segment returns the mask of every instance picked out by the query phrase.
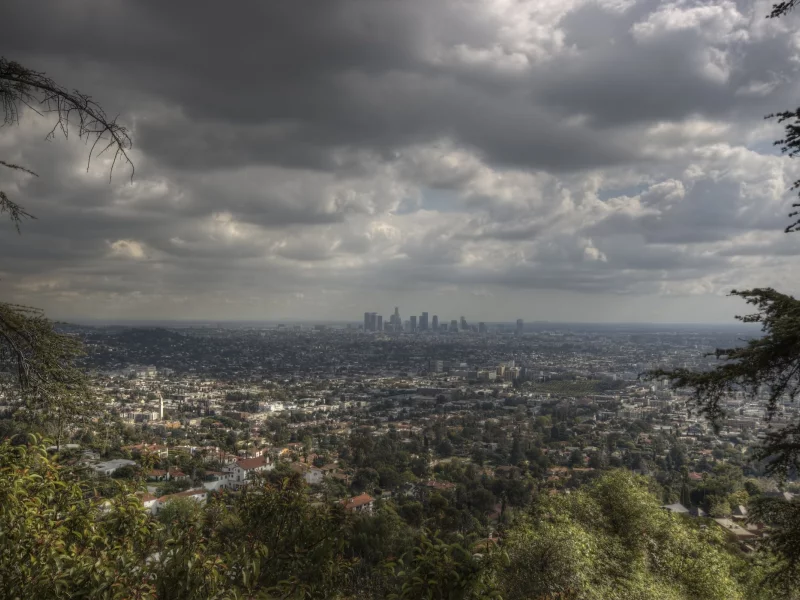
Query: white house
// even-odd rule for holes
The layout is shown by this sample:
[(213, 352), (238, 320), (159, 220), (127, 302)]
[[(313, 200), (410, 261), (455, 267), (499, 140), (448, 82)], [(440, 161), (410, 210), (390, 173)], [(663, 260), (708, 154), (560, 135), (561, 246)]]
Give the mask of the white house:
[(203, 483), (203, 487), (210, 492), (216, 491), (230, 487), (229, 475), (225, 473), (215, 473), (210, 473), (208, 480)]
[(305, 482), (310, 485), (318, 484), (322, 483), (326, 472), (316, 467), (310, 466), (306, 464), (298, 462), (294, 462), (290, 466), (291, 469), (303, 477)]
[(157, 498), (148, 493), (145, 493), (140, 496), (143, 506), (145, 510), (151, 513), (155, 513), (155, 506), (157, 502)]
[(269, 457), (263, 455), (258, 457), (240, 460), (232, 464), (226, 465), (222, 471), (226, 473), (230, 487), (237, 488), (245, 484), (247, 480), (251, 478), (253, 474), (272, 470), (275, 466), (271, 464)]

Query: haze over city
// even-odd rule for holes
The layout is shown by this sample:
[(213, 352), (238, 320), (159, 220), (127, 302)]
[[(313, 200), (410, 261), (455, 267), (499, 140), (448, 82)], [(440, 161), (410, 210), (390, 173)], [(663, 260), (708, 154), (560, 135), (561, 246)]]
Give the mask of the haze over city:
[(525, 1), (337, 0), (305, 3), (241, 2), (231, 11), (211, 2), (85, 2), (9, 0), (0, 27), (3, 54), (90, 94), (131, 129), (135, 174), (123, 166), (108, 180), (110, 157), (95, 159), (86, 175), (87, 147), (75, 137), (42, 142), (53, 122), (26, 112), (20, 126), (0, 131), (0, 149), (7, 160), (32, 167), (40, 177), (2, 170), (0, 180), (39, 219), (26, 224), (19, 236), (2, 223), (0, 280), (8, 301), (39, 306), (56, 318), (358, 321), (365, 310), (388, 312), (396, 305), (477, 321), (730, 322), (743, 303), (724, 297), (733, 288), (774, 286), (797, 291), (797, 243), (783, 234), (799, 164), (772, 147), (782, 129), (763, 115), (789, 107), (797, 96), (797, 16), (767, 20), (771, 2)]

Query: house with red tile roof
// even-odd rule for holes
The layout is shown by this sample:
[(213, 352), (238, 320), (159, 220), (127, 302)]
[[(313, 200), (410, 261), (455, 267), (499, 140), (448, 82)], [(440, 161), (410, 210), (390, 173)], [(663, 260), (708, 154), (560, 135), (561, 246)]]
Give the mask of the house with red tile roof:
[(424, 486), (432, 489), (449, 491), (450, 490), (455, 489), (456, 485), (451, 482), (443, 482), (432, 480), (428, 480), (423, 483)]
[(189, 480), (189, 475), (177, 469), (176, 469), (169, 472), (169, 479), (177, 481), (185, 481)]
[(264, 455), (256, 457), (240, 460), (234, 463), (224, 466), (223, 470), (227, 476), (228, 483), (230, 487), (237, 488), (246, 484), (247, 480), (252, 478), (254, 474), (271, 470), (275, 467), (268, 456)]
[(147, 472), (147, 476), (148, 480), (153, 481), (166, 481), (168, 478), (168, 474), (166, 470), (158, 469), (152, 469)]
[(374, 507), (374, 498), (364, 492), (363, 494), (347, 499), (341, 501), (346, 510), (358, 513), (362, 513), (371, 514)]
[(145, 510), (152, 513), (155, 509), (154, 508), (157, 501), (156, 497), (148, 493), (139, 494), (139, 497)]

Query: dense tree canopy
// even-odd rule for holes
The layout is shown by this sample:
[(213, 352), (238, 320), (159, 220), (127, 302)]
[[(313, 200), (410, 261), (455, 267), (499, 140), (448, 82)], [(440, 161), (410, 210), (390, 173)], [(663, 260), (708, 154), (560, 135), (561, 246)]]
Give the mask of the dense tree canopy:
[(736, 578), (740, 562), (727, 548), (721, 530), (699, 529), (661, 509), (657, 500), (649, 491), (647, 480), (623, 471), (617, 471), (568, 496), (542, 497), (525, 518), (510, 531), (504, 547), (508, 555), (508, 564), (498, 581), (506, 600), (521, 600), (529, 598), (670, 598), (731, 600), (747, 597), (746, 586)]
[[(784, 580), (771, 578), (783, 565), (766, 549), (747, 558), (728, 542), (722, 529), (701, 527), (697, 522), (665, 512), (660, 506), (651, 479), (616, 470), (570, 494), (540, 494), (506, 528), (499, 544), (473, 544), (457, 533), (436, 532), (407, 522), (390, 502), (381, 504), (374, 515), (348, 515), (339, 504), (313, 502), (303, 481), (295, 475), (257, 479), (241, 493), (216, 495), (202, 506), (190, 500), (173, 500), (154, 518), (145, 511), (134, 485), (118, 481), (82, 480), (39, 447), (35, 439), (26, 444), (0, 443), (0, 572), (5, 598), (286, 598), (382, 599), (387, 598), (475, 599), (479, 598), (668, 599), (673, 600), (798, 598)], [(775, 549), (791, 541), (786, 537), (775, 537)]]

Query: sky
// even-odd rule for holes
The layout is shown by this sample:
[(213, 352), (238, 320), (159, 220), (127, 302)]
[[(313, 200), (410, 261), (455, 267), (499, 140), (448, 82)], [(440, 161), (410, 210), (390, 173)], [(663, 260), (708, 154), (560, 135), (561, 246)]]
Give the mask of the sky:
[(268, 320), (295, 319), (360, 320), (364, 312), (438, 315), (443, 319), (603, 322), (727, 322), (747, 309), (729, 290), (769, 286), (794, 294), (800, 292), (800, 237), (783, 234), (800, 165), (772, 147), (782, 128), (763, 115), (798, 106), (800, 53), (799, 17), (765, 20), (772, 2), (615, 0), (323, 0), (214, 2), (205, 0), (6, 0), (0, 27), (0, 55), (46, 73), (64, 86), (88, 93), (132, 132), (135, 173), (118, 167), (109, 178), (110, 158), (96, 156), (86, 169), (90, 149), (75, 136), (45, 140), (53, 121), (27, 111), (17, 125), (0, 128), (0, 159), (32, 168), (40, 177), (0, 169), (0, 188), (37, 217), (16, 233), (10, 223), (0, 222), (0, 299), (42, 308), (55, 318)]

